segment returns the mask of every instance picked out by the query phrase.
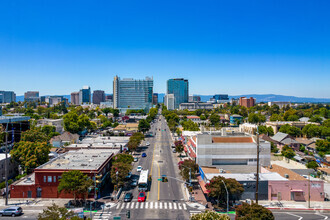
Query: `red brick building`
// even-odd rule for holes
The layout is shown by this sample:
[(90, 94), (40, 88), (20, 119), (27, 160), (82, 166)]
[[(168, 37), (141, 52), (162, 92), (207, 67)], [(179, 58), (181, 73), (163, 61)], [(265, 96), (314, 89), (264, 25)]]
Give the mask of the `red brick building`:
[(252, 97), (248, 98), (244, 97), (240, 97), (239, 101), (239, 105), (244, 106), (247, 108), (253, 107), (255, 105), (256, 101), (257, 100)]
[[(38, 167), (34, 171), (34, 173), (14, 183), (10, 187), (11, 193), (10, 191), (11, 198), (73, 198), (73, 194), (63, 193), (65, 192), (59, 193), (57, 189), (63, 172), (67, 172), (71, 170), (79, 170), (92, 178), (96, 175), (102, 175), (102, 181), (100, 185), (104, 184), (107, 176), (110, 175), (110, 162), (113, 156), (119, 153), (119, 149), (82, 149), (84, 150), (70, 151), (61, 155), (58, 157)], [(93, 198), (94, 196), (94, 192), (92, 192), (87, 196)]]

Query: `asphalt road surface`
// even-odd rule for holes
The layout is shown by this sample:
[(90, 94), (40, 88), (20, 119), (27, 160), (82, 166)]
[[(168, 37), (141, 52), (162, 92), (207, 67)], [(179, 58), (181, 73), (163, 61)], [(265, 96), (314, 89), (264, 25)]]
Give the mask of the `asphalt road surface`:
[[(133, 189), (123, 192), (122, 198), (126, 192), (133, 192), (133, 201), (125, 203), (122, 199), (114, 208), (104, 210), (104, 214), (97, 213), (95, 216), (101, 219), (113, 219), (113, 216), (121, 216), (121, 219), (127, 219), (126, 214), (127, 210), (130, 210), (130, 219), (189, 219), (191, 213), (196, 213), (201, 212), (188, 206), (184, 200), (184, 196), (182, 190), (182, 184), (177, 164), (176, 154), (172, 152), (171, 144), (173, 144), (168, 126), (163, 116), (159, 115), (156, 120), (151, 126), (150, 131), (155, 135), (152, 137), (146, 138), (138, 154), (146, 153), (147, 157), (142, 158), (139, 154), (139, 161), (134, 163), (132, 174), (140, 174), (135, 170), (138, 165), (142, 166), (143, 170), (149, 169), (149, 174), (153, 175), (150, 190), (147, 194), (147, 201), (143, 203), (137, 201), (138, 191), (137, 186)], [(168, 182), (162, 182), (157, 180), (163, 175), (168, 176)], [(146, 146), (147, 141), (150, 145)]]

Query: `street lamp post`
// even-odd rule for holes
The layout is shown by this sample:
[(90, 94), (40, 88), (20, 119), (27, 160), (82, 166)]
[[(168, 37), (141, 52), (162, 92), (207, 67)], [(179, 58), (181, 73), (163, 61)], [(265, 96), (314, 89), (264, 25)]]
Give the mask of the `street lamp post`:
[[(92, 219), (92, 202), (90, 202), (90, 219)], [(89, 191), (91, 192), (93, 188), (94, 187), (89, 187)]]
[(227, 195), (227, 214), (229, 211), (229, 195), (225, 182), (222, 180), (221, 180), (223, 183), (224, 184)]

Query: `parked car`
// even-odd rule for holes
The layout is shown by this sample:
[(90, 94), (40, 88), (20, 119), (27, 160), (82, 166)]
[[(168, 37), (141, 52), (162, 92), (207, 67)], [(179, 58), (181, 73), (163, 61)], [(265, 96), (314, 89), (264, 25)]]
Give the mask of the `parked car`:
[(138, 181), (134, 179), (134, 181), (133, 179), (130, 185), (132, 186), (130, 187), (136, 187), (138, 185)]
[(142, 153), (142, 157), (147, 157), (147, 154), (146, 153)]
[(10, 216), (14, 217), (22, 214), (23, 210), (21, 207), (17, 206), (11, 206), (13, 207), (9, 207), (2, 210), (0, 210), (0, 216)]
[(175, 148), (175, 145), (173, 144), (172, 143), (171, 148)]
[(126, 193), (124, 198), (124, 202), (130, 202), (131, 201), (133, 197), (132, 193), (128, 192), (129, 193)]
[(134, 157), (134, 162), (137, 162), (138, 161), (138, 157)]
[(145, 192), (140, 192), (138, 198), (138, 202), (145, 202), (146, 198), (146, 196)]
[(146, 146), (150, 146), (150, 143), (148, 142), (146, 142)]
[(142, 166), (138, 166), (137, 168), (137, 172), (141, 172), (142, 170)]
[(132, 173), (130, 171), (126, 177), (124, 178), (129, 179), (132, 177)]
[(173, 153), (176, 153), (176, 149), (173, 149)]

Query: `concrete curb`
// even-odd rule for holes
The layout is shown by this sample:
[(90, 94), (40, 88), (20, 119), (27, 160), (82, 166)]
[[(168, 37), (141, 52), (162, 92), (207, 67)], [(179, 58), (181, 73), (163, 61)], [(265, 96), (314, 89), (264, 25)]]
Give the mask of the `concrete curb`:
[(330, 211), (330, 208), (325, 209), (317, 208), (293, 208), (285, 207), (287, 208), (283, 207), (264, 207), (271, 210), (295, 210), (304, 211), (302, 210), (311, 211)]

